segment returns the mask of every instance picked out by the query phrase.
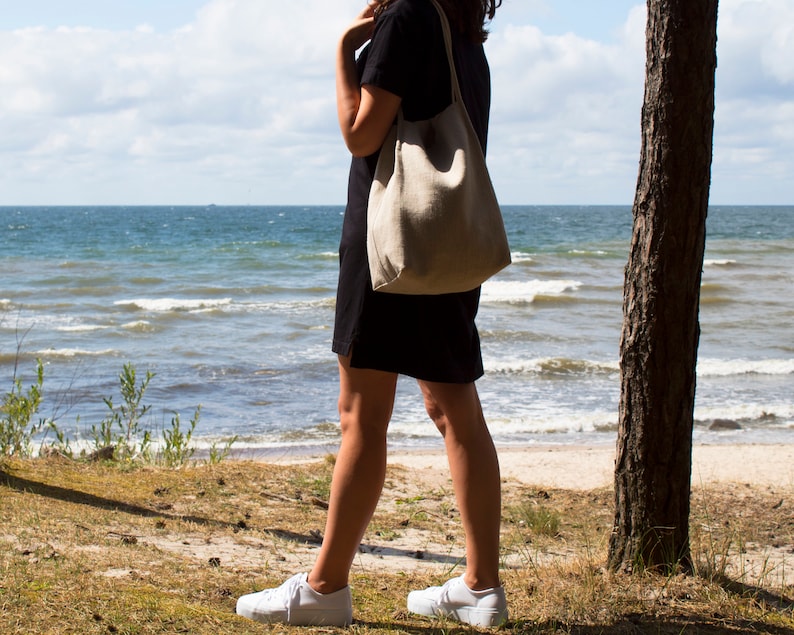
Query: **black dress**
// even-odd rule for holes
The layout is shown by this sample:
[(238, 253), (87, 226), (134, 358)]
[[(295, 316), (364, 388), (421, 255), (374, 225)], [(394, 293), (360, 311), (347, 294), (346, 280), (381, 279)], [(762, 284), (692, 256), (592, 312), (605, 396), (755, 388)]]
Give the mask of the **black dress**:
[[(351, 354), (351, 367), (390, 371), (430, 381), (454, 383), (470, 383), (483, 375), (479, 337), (475, 323), (481, 289), (455, 294), (412, 296), (372, 291), (366, 252), (366, 214), (368, 197), (378, 157), (377, 153), (367, 158), (353, 158), (350, 171), (347, 202), (340, 245), (340, 270), (337, 296), (333, 351), (341, 355)], [(439, 16), (430, 0), (398, 0), (379, 17), (372, 39), (359, 57), (357, 64), (361, 84), (371, 84), (401, 97), (406, 120), (430, 119), (451, 104), (450, 74)], [(490, 102), (490, 74), (482, 45), (471, 41), (453, 28), (453, 51), (464, 103), (484, 150), (487, 133)]]

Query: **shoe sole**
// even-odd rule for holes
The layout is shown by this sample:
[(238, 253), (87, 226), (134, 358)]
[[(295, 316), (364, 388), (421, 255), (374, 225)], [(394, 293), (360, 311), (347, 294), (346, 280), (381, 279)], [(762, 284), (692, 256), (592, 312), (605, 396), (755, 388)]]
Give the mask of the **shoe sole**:
[(238, 615), (263, 624), (286, 624), (290, 626), (349, 626), (353, 621), (352, 613), (343, 609), (335, 610), (324, 609), (310, 610), (304, 609), (290, 612), (286, 611), (272, 611), (265, 613), (238, 603), (234, 610)]
[(469, 606), (463, 606), (452, 609), (445, 610), (437, 606), (434, 602), (414, 597), (409, 593), (407, 607), (410, 612), (428, 617), (444, 617), (453, 619), (459, 622), (474, 626), (487, 627), (499, 626), (507, 620), (507, 613), (496, 609), (485, 609)]
[(261, 613), (242, 606), (236, 606), (236, 613), (241, 616), (264, 624), (281, 624), (297, 626), (349, 626), (352, 622), (352, 617), (343, 610), (338, 611), (320, 610), (313, 611), (309, 610), (300, 610), (289, 613), (285, 611), (266, 613)]

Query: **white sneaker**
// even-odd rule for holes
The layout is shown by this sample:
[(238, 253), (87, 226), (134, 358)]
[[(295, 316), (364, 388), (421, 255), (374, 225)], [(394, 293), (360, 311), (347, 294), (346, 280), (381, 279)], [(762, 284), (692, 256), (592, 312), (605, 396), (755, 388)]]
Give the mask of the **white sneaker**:
[(294, 575), (279, 587), (242, 596), (237, 600), (236, 610), (237, 614), (259, 622), (308, 626), (312, 625), (349, 626), (352, 621), (352, 600), (349, 586), (330, 594), (322, 594), (313, 590), (307, 582), (307, 573)]
[(407, 607), (410, 612), (426, 616), (448, 617), (467, 624), (484, 627), (500, 625), (507, 621), (508, 615), (504, 587), (499, 587), (478, 591), (471, 590), (465, 583), (462, 576), (450, 580), (440, 587), (435, 586), (419, 591), (410, 591), (407, 601)]

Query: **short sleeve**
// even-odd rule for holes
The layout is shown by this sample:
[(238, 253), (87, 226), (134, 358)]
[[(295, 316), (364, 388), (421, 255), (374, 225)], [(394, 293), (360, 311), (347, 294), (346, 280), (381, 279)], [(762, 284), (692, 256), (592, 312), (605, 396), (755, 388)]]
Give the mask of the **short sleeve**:
[[(406, 121), (429, 120), (451, 104), (450, 66), (440, 20), (436, 9), (429, 0), (400, 0), (391, 5), (378, 19), (370, 42), (357, 59), (357, 67), (361, 85), (368, 84), (388, 91), (401, 98), (401, 107)], [(490, 97), (489, 71), (482, 44), (473, 42), (457, 31), (453, 31), (453, 51), (464, 103), (484, 148)]]
[(361, 78), (361, 85), (368, 84), (376, 86), (404, 98), (410, 91), (410, 84), (421, 68), (422, 62), (427, 57), (428, 45), (427, 21), (417, 16), (412, 2), (399, 2), (381, 15), (377, 22), (368, 50)]

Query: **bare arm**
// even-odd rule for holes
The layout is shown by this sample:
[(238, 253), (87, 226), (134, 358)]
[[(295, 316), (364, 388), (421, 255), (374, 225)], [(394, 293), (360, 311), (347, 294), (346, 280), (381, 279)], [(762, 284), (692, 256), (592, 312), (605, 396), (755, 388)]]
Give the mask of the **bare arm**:
[(374, 29), (373, 5), (369, 5), (354, 21), (341, 37), (337, 51), (336, 74), (337, 107), (340, 129), (347, 147), (354, 156), (361, 157), (370, 155), (380, 148), (395, 118), (401, 102), (401, 98), (390, 92), (371, 85), (360, 87), (355, 61), (355, 51), (370, 38)]

